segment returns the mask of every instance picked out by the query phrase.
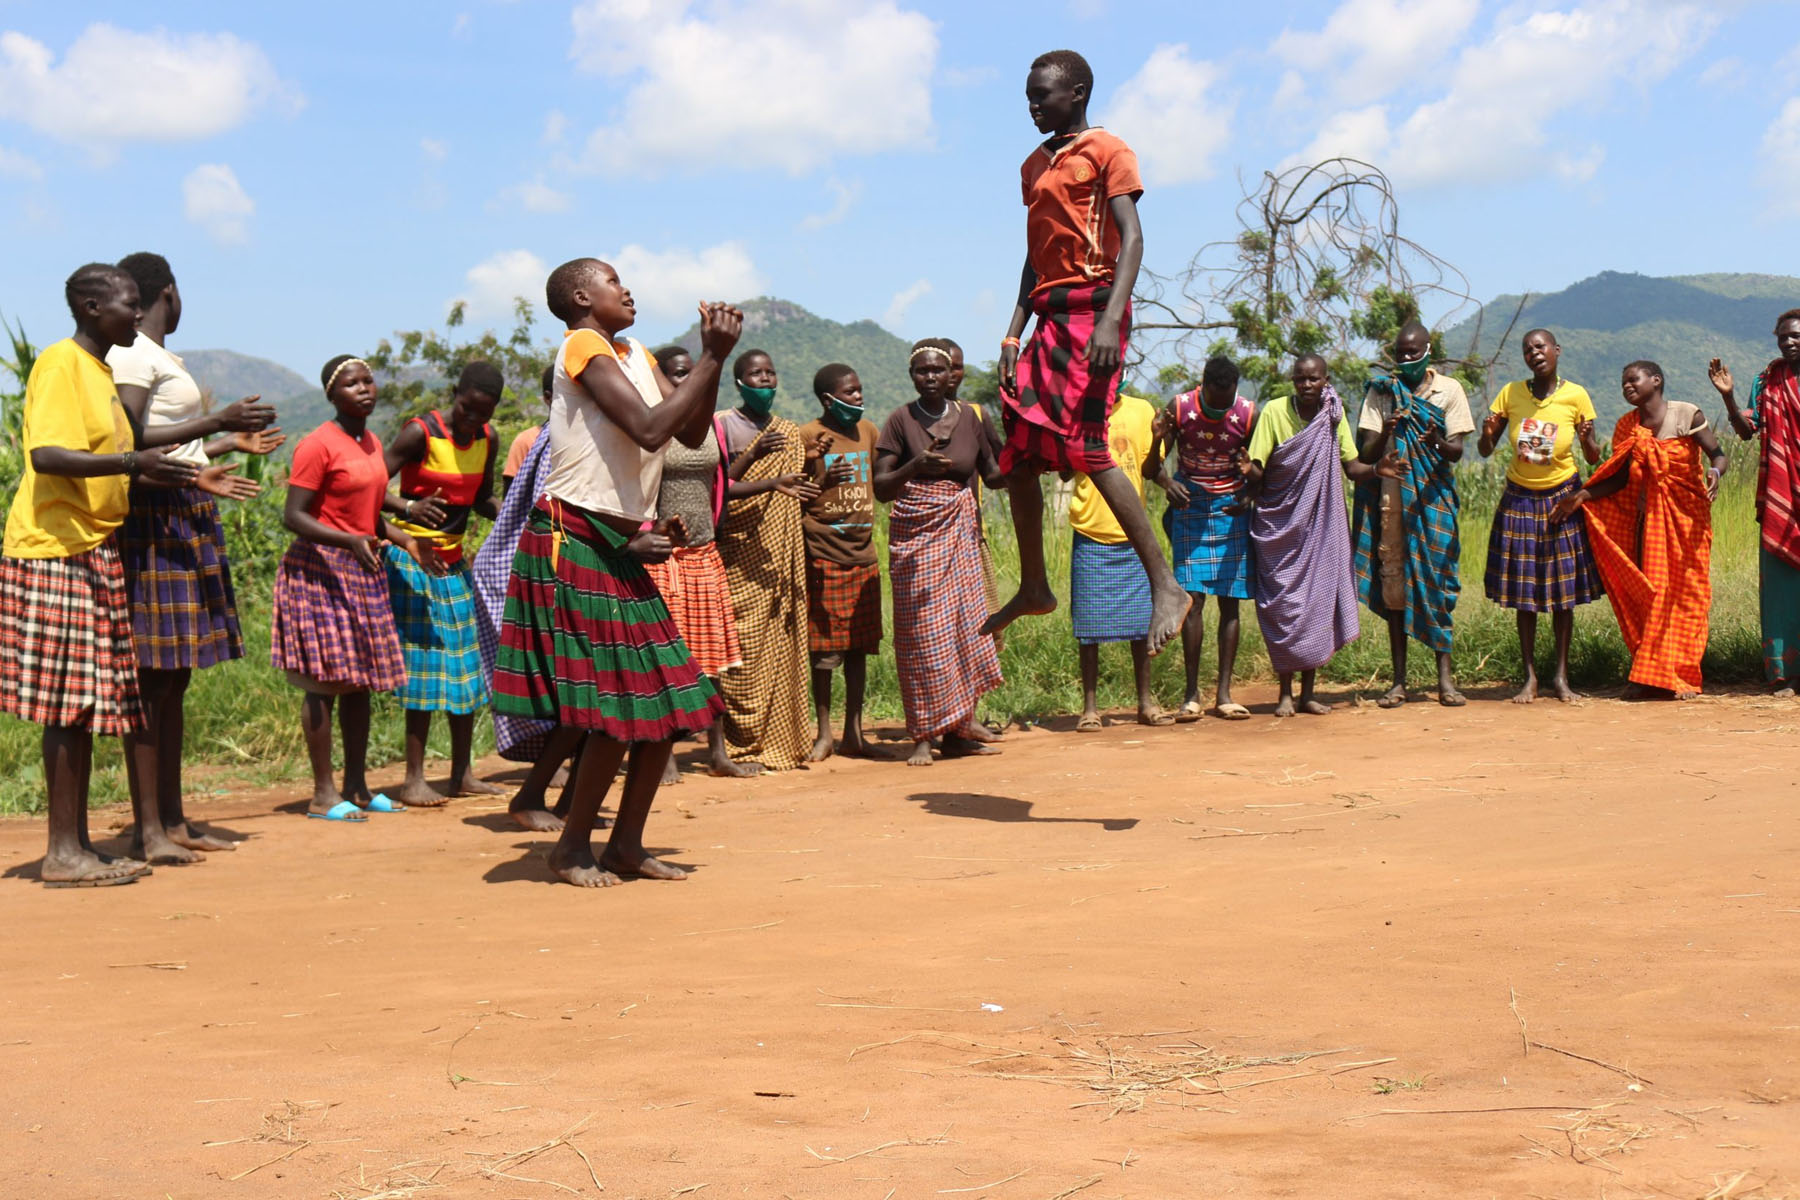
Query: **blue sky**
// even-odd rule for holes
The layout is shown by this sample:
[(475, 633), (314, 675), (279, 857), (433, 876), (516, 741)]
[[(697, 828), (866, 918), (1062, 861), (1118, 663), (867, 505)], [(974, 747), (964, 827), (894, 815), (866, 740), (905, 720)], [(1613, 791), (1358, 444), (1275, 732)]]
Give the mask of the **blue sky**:
[(1397, 181), (1403, 231), (1464, 270), (1476, 295), (1558, 288), (1600, 270), (1789, 272), (1800, 223), (1800, 27), (1792, 2), (1689, 3), (1678, 0), (1372, 0), (1232, 6), (1140, 0), (1044, 0), (1034, 6), (906, 0), (473, 0), (453, 4), (155, 5), (0, 2), (0, 309), (42, 342), (67, 333), (60, 282), (79, 263), (152, 248), (172, 259), (187, 305), (176, 347), (224, 347), (272, 358), (311, 376), (330, 354), (367, 349), (394, 330), (436, 325), (454, 298), (469, 298), (476, 324), (504, 321), (506, 297), (522, 291), (539, 300), (546, 266), (588, 252), (611, 258), (638, 295), (644, 341), (679, 332), (700, 297), (778, 294), (834, 319), (874, 318), (908, 338), (947, 332), (984, 359), (1001, 337), (1024, 246), (1016, 167), (1036, 140), (1021, 97), (1025, 69), (1035, 52), (1065, 44), (1088, 55), (1097, 73), (1095, 115), (1138, 147), (1149, 185), (1142, 206), (1150, 266), (1176, 269), (1203, 243), (1232, 234), (1241, 177), (1305, 157), (1348, 151), (1377, 163)]

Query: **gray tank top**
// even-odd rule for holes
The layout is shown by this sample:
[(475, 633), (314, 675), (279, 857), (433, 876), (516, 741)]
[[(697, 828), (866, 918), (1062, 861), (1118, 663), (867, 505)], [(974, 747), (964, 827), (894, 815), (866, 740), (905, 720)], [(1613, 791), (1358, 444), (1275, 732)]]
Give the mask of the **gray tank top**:
[(689, 546), (698, 546), (713, 542), (715, 534), (713, 519), (713, 490), (720, 462), (720, 450), (714, 429), (709, 427), (705, 440), (700, 447), (691, 449), (675, 439), (669, 442), (665, 454), (657, 507), (659, 517), (679, 516), (686, 526)]

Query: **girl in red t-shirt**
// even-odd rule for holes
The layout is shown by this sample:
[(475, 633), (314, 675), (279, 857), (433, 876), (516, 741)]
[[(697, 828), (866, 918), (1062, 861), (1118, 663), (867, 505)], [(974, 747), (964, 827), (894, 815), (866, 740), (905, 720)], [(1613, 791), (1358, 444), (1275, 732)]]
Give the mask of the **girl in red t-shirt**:
[[(283, 522), (297, 537), (280, 563), (273, 591), (272, 661), (305, 696), (302, 725), (315, 781), (308, 816), (339, 821), (366, 821), (363, 810), (401, 811), (403, 806), (372, 796), (364, 775), (370, 722), (370, 690), (394, 690), (406, 679), (401, 648), (390, 603), (381, 542), (390, 541), (434, 573), (443, 569), (436, 557), (380, 514), (388, 480), (381, 441), (365, 427), (378, 395), (372, 372), (363, 360), (345, 354), (327, 361), (321, 375), (325, 393), (338, 415), (298, 443), (289, 480)], [(344, 744), (345, 769), (342, 791), (333, 785), (331, 723), (336, 698), (342, 696), (338, 717)]]

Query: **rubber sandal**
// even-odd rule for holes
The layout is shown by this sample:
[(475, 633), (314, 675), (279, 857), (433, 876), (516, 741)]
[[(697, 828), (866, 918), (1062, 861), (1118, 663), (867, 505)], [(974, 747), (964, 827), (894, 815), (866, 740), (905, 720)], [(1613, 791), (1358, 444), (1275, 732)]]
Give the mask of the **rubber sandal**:
[(147, 866), (143, 869), (119, 875), (75, 880), (41, 880), (42, 887), (55, 889), (90, 888), (108, 887), (134, 883), (150, 873)]
[(316, 819), (355, 823), (366, 822), (367, 818), (359, 807), (349, 800), (342, 800), (323, 813), (307, 812), (308, 819)]
[(1142, 726), (1151, 727), (1165, 727), (1176, 723), (1177, 716), (1162, 710), (1148, 716), (1139, 713), (1137, 723)]
[(1098, 717), (1084, 717), (1079, 719), (1075, 727), (1075, 733), (1096, 733), (1102, 731), (1102, 720)]
[(406, 806), (389, 798), (385, 793), (376, 793), (365, 811), (369, 812), (390, 813), (406, 812)]
[(1185, 702), (1177, 711), (1174, 718), (1177, 723), (1191, 723), (1199, 721), (1205, 713), (1202, 707), (1198, 702)]
[(1248, 720), (1251, 715), (1250, 711), (1244, 706), (1235, 702), (1231, 702), (1226, 704), (1215, 706), (1213, 710), (1214, 715), (1221, 719), (1232, 721)]

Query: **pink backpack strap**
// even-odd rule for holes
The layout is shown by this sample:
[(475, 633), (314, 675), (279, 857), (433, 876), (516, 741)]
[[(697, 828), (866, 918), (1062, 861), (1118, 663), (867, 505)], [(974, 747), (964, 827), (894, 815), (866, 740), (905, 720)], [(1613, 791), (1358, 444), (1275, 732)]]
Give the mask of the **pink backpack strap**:
[(720, 455), (715, 475), (715, 482), (713, 500), (713, 518), (715, 526), (720, 522), (725, 505), (728, 482), (726, 463), (728, 455), (727, 440), (721, 417), (716, 412), (713, 421), (713, 428)]

